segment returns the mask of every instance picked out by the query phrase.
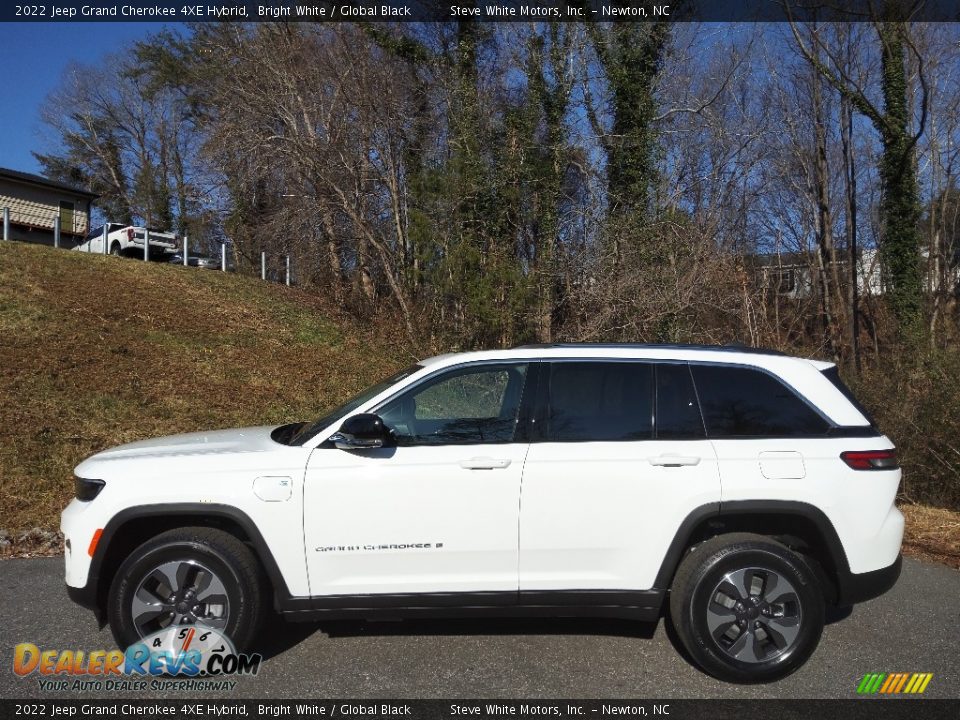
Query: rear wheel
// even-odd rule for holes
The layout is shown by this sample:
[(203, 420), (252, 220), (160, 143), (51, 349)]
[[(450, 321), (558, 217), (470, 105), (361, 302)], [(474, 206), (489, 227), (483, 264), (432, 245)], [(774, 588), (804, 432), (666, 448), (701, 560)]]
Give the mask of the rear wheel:
[(110, 248), (110, 254), (116, 256), (121, 256), (121, 247), (119, 242), (114, 241)]
[(256, 557), (243, 543), (228, 533), (212, 528), (193, 527), (176, 529), (158, 535), (137, 548), (120, 567), (111, 586), (107, 610), (110, 627), (119, 646), (125, 648), (137, 641), (174, 625), (201, 625), (213, 628), (227, 635), (238, 649), (248, 648), (266, 612), (263, 575)]
[(678, 569), (671, 592), (670, 609), (675, 629), (687, 651), (704, 670), (723, 680), (744, 683), (771, 681), (786, 676), (806, 662), (818, 644), (824, 624), (824, 604), (822, 590), (814, 571), (801, 556), (768, 537), (749, 534), (728, 534), (708, 540), (689, 552)]

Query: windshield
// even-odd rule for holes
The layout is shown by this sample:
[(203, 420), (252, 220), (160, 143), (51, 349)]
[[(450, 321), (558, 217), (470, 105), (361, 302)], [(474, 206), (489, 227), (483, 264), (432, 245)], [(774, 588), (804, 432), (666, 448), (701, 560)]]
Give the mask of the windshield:
[(341, 405), (325, 411), (319, 419), (311, 423), (305, 423), (298, 433), (290, 439), (289, 445), (301, 445), (312, 438), (322, 430), (332, 424), (338, 419), (351, 412), (390, 387), (423, 368), (421, 365), (413, 365), (385, 379), (356, 395)]

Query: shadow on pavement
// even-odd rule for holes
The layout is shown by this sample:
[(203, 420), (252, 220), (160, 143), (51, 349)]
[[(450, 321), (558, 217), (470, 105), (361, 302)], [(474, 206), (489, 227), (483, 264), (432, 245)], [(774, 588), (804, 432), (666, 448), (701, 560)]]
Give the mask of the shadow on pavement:
[(484, 636), (535, 635), (601, 635), (652, 639), (658, 623), (598, 618), (563, 618), (415, 619), (388, 621), (333, 620), (314, 622), (288, 622), (275, 617), (268, 623), (256, 650), (266, 659), (279, 655), (298, 645), (319, 631), (331, 638), (405, 636)]
[[(306, 622), (286, 621), (274, 615), (267, 624), (256, 649), (266, 659), (282, 654), (302, 643), (318, 631), (332, 638), (367, 637), (427, 636), (594, 635), (648, 639), (653, 637), (659, 622), (642, 622), (616, 619), (594, 618), (503, 618), (413, 619), (390, 621), (334, 620)], [(666, 635), (678, 653), (696, 667), (677, 636), (667, 614), (663, 619)], [(825, 619), (827, 625), (847, 619), (852, 613), (852, 608), (835, 608), (827, 606)]]

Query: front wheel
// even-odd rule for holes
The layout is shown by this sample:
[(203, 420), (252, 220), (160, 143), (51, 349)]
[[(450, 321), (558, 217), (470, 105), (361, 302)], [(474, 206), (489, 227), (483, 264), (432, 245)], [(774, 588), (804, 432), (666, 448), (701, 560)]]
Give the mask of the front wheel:
[(704, 670), (723, 680), (742, 683), (767, 682), (784, 677), (803, 665), (817, 647), (824, 624), (824, 603), (822, 590), (814, 572), (800, 555), (768, 537), (749, 534), (727, 534), (707, 540), (689, 552), (678, 569), (671, 591), (670, 610), (674, 626), (685, 648)]
[(228, 636), (238, 650), (249, 648), (266, 611), (264, 585), (261, 569), (255, 556), (242, 542), (228, 533), (213, 528), (191, 527), (176, 529), (159, 534), (136, 549), (121, 566), (112, 582), (107, 610), (111, 630), (119, 646), (124, 648), (157, 632), (175, 625), (202, 625), (214, 628)]

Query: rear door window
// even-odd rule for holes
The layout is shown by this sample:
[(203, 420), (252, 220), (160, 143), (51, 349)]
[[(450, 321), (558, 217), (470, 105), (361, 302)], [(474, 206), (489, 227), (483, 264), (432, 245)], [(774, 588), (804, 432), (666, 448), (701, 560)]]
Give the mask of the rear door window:
[(647, 440), (652, 438), (653, 378), (652, 364), (639, 362), (564, 361), (549, 363), (549, 396), (546, 420), (545, 440), (556, 442), (619, 441)]
[(829, 428), (829, 423), (785, 384), (772, 376), (757, 369), (744, 367), (703, 365), (692, 364), (691, 369), (709, 438), (816, 436), (825, 434)]
[(686, 363), (680, 364), (665, 364), (656, 364), (656, 438), (662, 440), (701, 439), (705, 437), (705, 431), (689, 367)]

